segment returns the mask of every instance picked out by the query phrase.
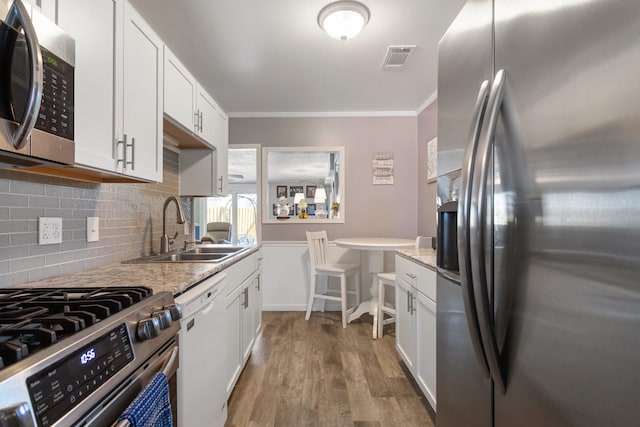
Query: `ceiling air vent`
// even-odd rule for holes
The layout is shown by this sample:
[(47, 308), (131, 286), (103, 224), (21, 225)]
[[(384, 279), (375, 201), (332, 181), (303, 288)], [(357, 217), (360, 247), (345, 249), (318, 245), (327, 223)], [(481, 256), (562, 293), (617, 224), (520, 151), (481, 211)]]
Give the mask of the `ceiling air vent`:
[(416, 46), (414, 45), (403, 45), (401, 46), (389, 46), (386, 53), (383, 64), (382, 69), (387, 70), (394, 70), (403, 69), (410, 54)]

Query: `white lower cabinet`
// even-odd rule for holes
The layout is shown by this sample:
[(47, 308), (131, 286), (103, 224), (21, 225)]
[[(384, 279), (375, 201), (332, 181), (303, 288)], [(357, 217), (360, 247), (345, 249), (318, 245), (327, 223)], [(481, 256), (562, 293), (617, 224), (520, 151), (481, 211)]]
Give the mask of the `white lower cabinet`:
[(254, 305), (258, 304), (255, 284), (257, 275), (254, 274), (243, 283), (244, 295), (241, 308), (242, 316), (241, 324), (242, 323), (241, 345), (242, 365), (248, 360), (256, 337), (254, 325)]
[(436, 295), (436, 272), (417, 263), (396, 255), (396, 349), (412, 374), (434, 410), (436, 410)]
[(414, 375), (417, 382), (425, 395), (434, 409), (436, 409), (436, 302), (420, 292), (417, 292), (415, 301), (416, 307), (414, 314), (416, 318), (416, 345), (417, 355)]
[(231, 394), (240, 374), (252, 351), (258, 331), (256, 325), (261, 322), (257, 321), (262, 309), (261, 294), (258, 286), (260, 282), (260, 273), (257, 260), (261, 256), (259, 250), (230, 267), (227, 275), (229, 279), (225, 291), (225, 326), (227, 330), (226, 335), (224, 352), (226, 356), (225, 373), (225, 387), (227, 398)]
[(243, 303), (244, 291), (244, 287), (238, 286), (233, 292), (225, 297), (225, 321), (226, 335), (224, 344), (225, 362), (225, 378), (223, 382), (227, 398), (229, 397), (238, 378), (242, 369), (242, 360), (240, 346), (241, 346), (242, 326)]
[(416, 326), (411, 307), (413, 300), (413, 287), (408, 283), (397, 275), (396, 282), (396, 293), (395, 297), (396, 307), (396, 348), (405, 363), (411, 372), (414, 371), (416, 352)]

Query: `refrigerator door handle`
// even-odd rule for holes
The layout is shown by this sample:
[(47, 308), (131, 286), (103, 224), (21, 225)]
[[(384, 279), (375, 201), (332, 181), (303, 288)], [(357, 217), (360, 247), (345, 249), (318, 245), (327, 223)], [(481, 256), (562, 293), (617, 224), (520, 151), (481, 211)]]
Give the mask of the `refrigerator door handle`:
[(470, 259), (471, 255), (469, 236), (470, 235), (469, 220), (472, 198), (471, 200), (472, 181), (477, 152), (478, 142), (489, 93), (489, 81), (485, 80), (481, 84), (474, 109), (473, 118), (467, 147), (465, 151), (463, 167), (461, 177), (461, 187), (460, 208), (458, 214), (458, 251), (460, 263), (459, 269), (467, 322), (473, 349), (482, 373), (487, 378), (490, 374), (485, 354), (482, 344), (481, 334), (478, 319), (476, 304), (474, 296), (471, 263)]
[(498, 391), (503, 394), (505, 393), (505, 384), (499, 358), (499, 354), (495, 332), (493, 325), (493, 313), (488, 291), (488, 279), (484, 249), (487, 243), (485, 220), (487, 216), (487, 183), (489, 171), (491, 167), (491, 157), (496, 128), (500, 116), (505, 87), (506, 77), (504, 70), (499, 70), (496, 74), (492, 86), (487, 106), (487, 125), (481, 135), (478, 147), (476, 165), (473, 176), (473, 187), (472, 202), (477, 208), (470, 210), (469, 224), (470, 228), (470, 247), (473, 254), (471, 258), (472, 276), (476, 282), (475, 295), (478, 304), (479, 324), (485, 353), (493, 381)]

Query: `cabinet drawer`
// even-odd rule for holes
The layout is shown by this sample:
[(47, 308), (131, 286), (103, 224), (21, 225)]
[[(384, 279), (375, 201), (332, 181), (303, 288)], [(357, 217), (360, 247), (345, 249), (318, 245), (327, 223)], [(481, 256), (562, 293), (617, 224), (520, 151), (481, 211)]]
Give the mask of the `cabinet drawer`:
[(420, 273), (421, 267), (416, 263), (405, 258), (400, 256), (396, 256), (396, 275), (412, 286), (416, 287)]
[(397, 277), (401, 278), (426, 296), (436, 302), (436, 272), (418, 263), (398, 255), (396, 257), (396, 273)]
[(417, 290), (435, 302), (436, 300), (436, 272), (425, 267), (420, 267), (421, 269), (420, 273), (418, 277), (418, 282), (416, 288)]

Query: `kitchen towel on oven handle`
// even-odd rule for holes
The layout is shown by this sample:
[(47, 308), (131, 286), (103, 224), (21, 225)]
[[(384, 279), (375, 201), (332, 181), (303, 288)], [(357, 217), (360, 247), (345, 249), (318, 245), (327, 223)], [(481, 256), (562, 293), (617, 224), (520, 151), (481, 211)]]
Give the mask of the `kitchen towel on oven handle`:
[(118, 419), (116, 427), (173, 427), (172, 414), (171, 410), (168, 379), (165, 373), (159, 372), (154, 376), (152, 380), (142, 392), (135, 399)]

